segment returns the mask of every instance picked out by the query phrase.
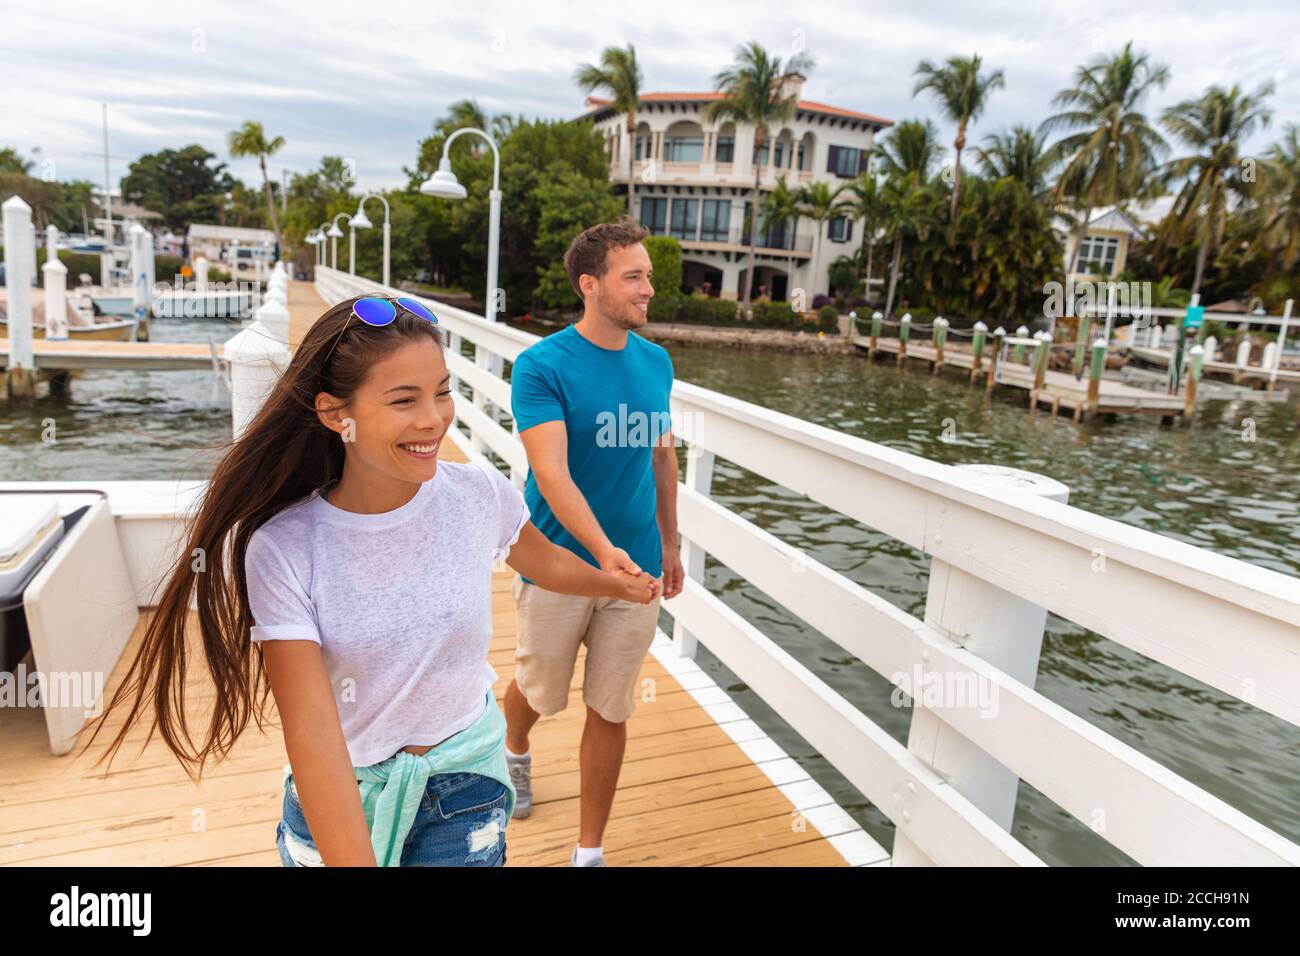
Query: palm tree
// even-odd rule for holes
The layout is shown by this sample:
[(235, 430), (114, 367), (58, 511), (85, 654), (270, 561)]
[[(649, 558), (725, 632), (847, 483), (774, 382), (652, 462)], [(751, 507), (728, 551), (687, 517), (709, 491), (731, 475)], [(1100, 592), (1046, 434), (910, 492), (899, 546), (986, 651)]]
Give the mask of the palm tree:
[(882, 227), (887, 214), (880, 181), (870, 169), (849, 184), (850, 202), (849, 211), (853, 218), (861, 222), (863, 241), (867, 247), (865, 291), (869, 294), (873, 271), (874, 247), (877, 235)]
[(1133, 52), (1131, 41), (1118, 53), (1077, 69), (1074, 86), (1060, 91), (1052, 101), (1063, 111), (1048, 118), (1039, 129), (1045, 135), (1057, 130), (1072, 130), (1048, 150), (1052, 162), (1064, 164), (1052, 195), (1056, 201), (1069, 198), (1082, 211), (1071, 259), (1078, 257), (1092, 210), (1142, 195), (1168, 145), (1138, 107), (1152, 87), (1163, 87), (1169, 78), (1168, 66), (1152, 63), (1146, 54)]
[(267, 166), (267, 158), (285, 145), (285, 139), (280, 136), (268, 140), (261, 123), (246, 120), (240, 130), (229, 133), (229, 149), (232, 157), (258, 156), (263, 179), (263, 187), (271, 225), (276, 237), (277, 255), (281, 255), (281, 236)]
[(882, 193), (882, 201), (886, 211), (883, 227), (894, 243), (885, 311), (886, 318), (890, 317), (900, 269), (904, 238), (913, 235), (924, 237), (930, 227), (926, 194), (932, 170), (939, 158), (941, 149), (933, 123), (927, 119), (923, 122), (919, 120), (906, 120), (899, 123), (879, 149), (880, 167), (886, 178)]
[(1196, 220), (1198, 250), (1191, 294), (1198, 294), (1209, 254), (1221, 245), (1228, 213), (1229, 193), (1245, 199), (1253, 192), (1254, 175), (1245, 176), (1239, 151), (1241, 142), (1270, 121), (1271, 114), (1262, 101), (1274, 92), (1272, 81), (1264, 83), (1254, 94), (1244, 94), (1236, 84), (1229, 89), (1213, 85), (1199, 98), (1182, 102), (1165, 110), (1160, 120), (1166, 129), (1193, 149), (1194, 154), (1170, 161), (1165, 171), (1169, 179), (1186, 179), (1171, 212), (1185, 225)]
[[(708, 105), (703, 114), (707, 123), (731, 122), (754, 127), (754, 181), (750, 196), (750, 210), (757, 210), (761, 168), (759, 158), (763, 152), (770, 127), (789, 121), (795, 113), (797, 96), (788, 90), (787, 80), (794, 75), (802, 75), (813, 66), (813, 59), (805, 53), (796, 54), (783, 66), (780, 58), (769, 55), (758, 42), (752, 42), (737, 49), (735, 63), (715, 76), (715, 87), (723, 96)], [(748, 304), (753, 280), (757, 228), (751, 228), (745, 279), (741, 301)]]
[(628, 213), (636, 219), (634, 192), (634, 168), (635, 142), (640, 93), (643, 77), (637, 61), (634, 46), (630, 43), (626, 49), (608, 47), (602, 53), (600, 66), (586, 64), (578, 68), (574, 78), (576, 83), (588, 93), (601, 89), (610, 97), (611, 105), (615, 112), (625, 114), (628, 137)]
[(949, 120), (957, 124), (957, 134), (954, 144), (956, 153), (950, 219), (955, 219), (961, 181), (961, 155), (967, 140), (966, 136), (969, 123), (978, 118), (985, 107), (992, 91), (1004, 87), (1004, 74), (1000, 69), (981, 75), (982, 59), (977, 53), (969, 57), (955, 56), (949, 58), (943, 66), (936, 66), (928, 61), (920, 61), (915, 72), (916, 80), (913, 96), (925, 91), (932, 92), (939, 101), (942, 109)]
[(792, 223), (789, 239), (789, 253), (787, 267), (787, 300), (791, 299), (789, 294), (794, 287), (794, 276), (793, 253), (798, 222), (802, 211), (796, 191), (790, 189), (785, 177), (781, 176), (778, 180), (776, 187), (763, 198), (761, 206), (761, 215), (765, 232), (773, 224), (788, 221)]
[(796, 195), (796, 201), (802, 214), (818, 224), (811, 263), (811, 272), (814, 279), (818, 274), (818, 270), (822, 240), (828, 222), (848, 213), (850, 201), (845, 194), (850, 184), (845, 182), (833, 188), (825, 181), (817, 181), (799, 189)]
[(1052, 167), (1052, 159), (1047, 150), (1045, 136), (1019, 124), (1006, 132), (991, 134), (985, 138), (986, 148), (976, 148), (977, 159), (982, 173), (992, 179), (1010, 178), (1022, 183), (1037, 200), (1045, 202), (1050, 191), (1049, 177)]
[(1288, 123), (1282, 140), (1272, 146), (1261, 164), (1260, 173), (1263, 187), (1261, 199), (1251, 212), (1257, 224), (1255, 245), (1264, 247), (1276, 256), (1283, 270), (1290, 272), (1300, 259), (1300, 126)]

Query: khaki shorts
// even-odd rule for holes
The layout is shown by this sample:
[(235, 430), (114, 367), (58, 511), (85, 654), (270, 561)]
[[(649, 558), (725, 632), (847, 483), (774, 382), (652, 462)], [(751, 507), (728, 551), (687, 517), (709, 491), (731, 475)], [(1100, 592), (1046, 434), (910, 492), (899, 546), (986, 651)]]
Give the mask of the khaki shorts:
[(516, 683), (532, 709), (545, 717), (565, 709), (580, 644), (588, 645), (583, 680), (583, 701), (607, 721), (621, 724), (631, 717), (635, 707), (635, 691), (640, 669), (655, 635), (661, 597), (645, 605), (612, 598), (595, 598), (558, 594), (515, 578), (513, 594), (517, 603)]

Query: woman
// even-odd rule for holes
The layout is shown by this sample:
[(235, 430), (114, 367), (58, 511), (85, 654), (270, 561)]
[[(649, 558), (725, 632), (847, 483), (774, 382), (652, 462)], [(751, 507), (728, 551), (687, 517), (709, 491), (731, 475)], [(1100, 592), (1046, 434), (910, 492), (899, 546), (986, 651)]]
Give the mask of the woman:
[[(188, 531), (188, 546), (171, 572), (136, 659), (108, 709), (133, 696), (130, 715), (105, 756), (116, 753), (147, 697), (152, 699), (161, 736), (187, 769), (227, 754), (253, 715), (260, 729), (268, 688), (275, 698), (289, 758), (277, 842), (284, 865), (500, 865), (505, 859), (505, 826), (515, 803), (504, 756), (504, 721), (490, 690), (496, 676), (486, 661), (491, 631), (491, 566), (500, 559), (549, 590), (649, 603), (659, 586), (650, 576), (606, 573), (551, 543), (533, 527), (520, 493), (497, 470), (437, 460), (438, 448), (453, 418), (452, 392), (436, 317), (416, 300), (363, 297), (331, 307), (311, 328), (259, 413), (219, 463)], [(196, 600), (202, 657), (216, 689), (215, 709), (201, 748), (192, 742), (181, 708), (188, 653), (185, 629), (192, 594)]]

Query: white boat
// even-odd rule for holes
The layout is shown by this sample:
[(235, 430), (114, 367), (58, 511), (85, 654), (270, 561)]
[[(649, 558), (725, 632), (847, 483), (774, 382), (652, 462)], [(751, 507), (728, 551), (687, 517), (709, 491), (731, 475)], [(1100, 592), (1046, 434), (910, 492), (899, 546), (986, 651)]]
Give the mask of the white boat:
[(244, 318), (250, 316), (254, 303), (254, 293), (253, 289), (241, 290), (172, 290), (155, 293), (151, 302), (154, 315), (160, 318), (198, 318), (221, 319)]

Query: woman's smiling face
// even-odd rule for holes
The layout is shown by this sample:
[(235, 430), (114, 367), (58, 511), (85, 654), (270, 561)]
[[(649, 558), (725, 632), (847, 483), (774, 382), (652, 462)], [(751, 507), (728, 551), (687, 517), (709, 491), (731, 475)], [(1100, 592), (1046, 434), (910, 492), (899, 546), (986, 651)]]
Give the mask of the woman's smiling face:
[(439, 446), (453, 419), (454, 410), (449, 375), (442, 350), (433, 340), (406, 343), (372, 366), (348, 403), (328, 416), (325, 423), (343, 436), (347, 456), (357, 456), (357, 464), (400, 480), (421, 483), (432, 478), (436, 471)]

